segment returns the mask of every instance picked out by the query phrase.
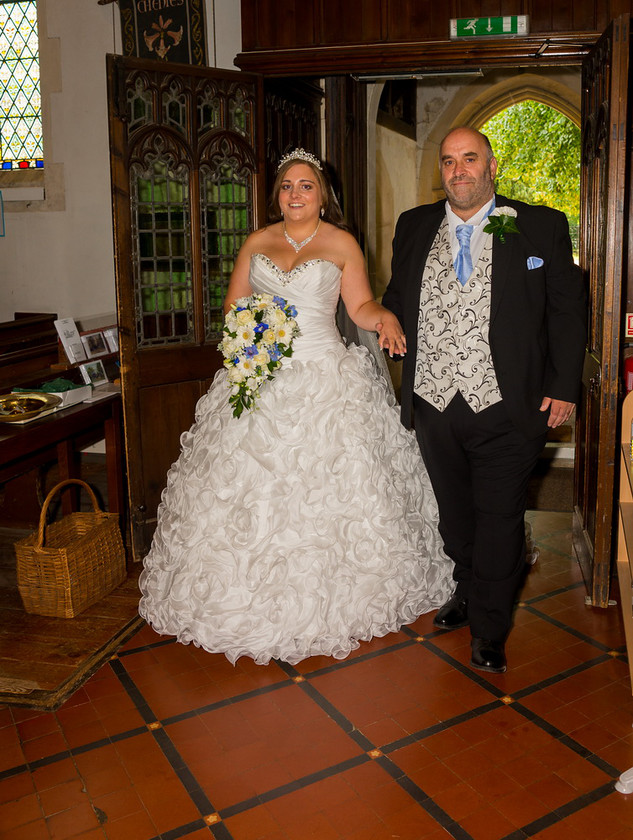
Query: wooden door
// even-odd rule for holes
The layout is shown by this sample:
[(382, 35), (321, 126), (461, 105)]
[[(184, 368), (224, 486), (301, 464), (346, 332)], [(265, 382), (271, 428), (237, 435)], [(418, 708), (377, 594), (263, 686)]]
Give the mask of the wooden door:
[(346, 223), (359, 241), (361, 248), (366, 249), (365, 234), (367, 227), (367, 90), (366, 85), (349, 76), (332, 76), (325, 79), (326, 103), (326, 158), (333, 171), (332, 176), (333, 186), (338, 196)]
[(620, 341), (623, 315), (621, 303), (626, 284), (625, 256), (629, 234), (626, 197), (630, 180), (630, 163), (627, 157), (628, 111), (628, 82), (630, 62), (630, 16), (624, 15), (612, 22), (583, 63), (582, 84), (582, 127), (583, 137), (581, 183), (581, 266), (587, 282), (590, 303), (588, 343), (583, 375), (582, 393), (577, 422), (576, 471), (573, 530), (574, 548), (584, 574), (591, 605), (607, 607), (615, 537), (614, 508), (620, 361)]
[(140, 561), (148, 550), (155, 526), (156, 512), (169, 468), (180, 452), (180, 434), (191, 426), (197, 400), (205, 393), (222, 361), (217, 345), (221, 337), (223, 300), (237, 252), (247, 235), (266, 221), (266, 201), (281, 153), (300, 144), (318, 153), (322, 91), (314, 82), (268, 83), (266, 93), (260, 75), (108, 56), (109, 113), (118, 319), (119, 323), (132, 555)]
[(136, 561), (147, 552), (155, 525), (157, 508), (169, 468), (178, 455), (180, 434), (192, 424), (196, 402), (207, 389), (222, 360), (217, 348), (222, 328), (222, 302), (235, 257), (247, 234), (264, 221), (265, 191), (263, 180), (262, 101), (261, 78), (251, 74), (109, 56), (107, 60), (117, 299), (132, 551)]

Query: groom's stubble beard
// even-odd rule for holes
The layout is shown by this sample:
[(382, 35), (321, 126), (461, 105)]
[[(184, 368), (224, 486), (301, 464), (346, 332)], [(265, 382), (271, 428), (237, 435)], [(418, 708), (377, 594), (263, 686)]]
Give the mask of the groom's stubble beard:
[[(462, 176), (447, 178), (442, 177), (442, 184), (451, 208), (461, 211), (471, 211), (472, 216), (494, 196), (494, 180), (491, 175), (490, 165), (479, 179), (471, 176)], [(464, 188), (457, 191), (452, 187), (455, 185), (464, 184)]]

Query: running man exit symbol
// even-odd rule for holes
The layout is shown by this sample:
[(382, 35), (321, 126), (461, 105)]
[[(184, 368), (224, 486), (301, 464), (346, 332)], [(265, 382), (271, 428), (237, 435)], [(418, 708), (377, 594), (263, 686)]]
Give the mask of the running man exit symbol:
[(529, 17), (525, 15), (450, 19), (450, 39), (484, 37), (488, 38), (508, 36), (512, 37), (523, 36), (529, 34)]

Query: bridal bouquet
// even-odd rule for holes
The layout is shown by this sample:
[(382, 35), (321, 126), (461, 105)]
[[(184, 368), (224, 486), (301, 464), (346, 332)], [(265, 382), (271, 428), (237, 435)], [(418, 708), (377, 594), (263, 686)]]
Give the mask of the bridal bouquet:
[(297, 313), (296, 309), (281, 297), (268, 294), (257, 294), (237, 300), (226, 315), (223, 330), (223, 338), (219, 345), (228, 373), (228, 381), (232, 391), (229, 401), (233, 408), (233, 415), (238, 419), (243, 411), (254, 409), (259, 389), (264, 382), (273, 378), (284, 357), (291, 357), (293, 340), (300, 332), (295, 318)]

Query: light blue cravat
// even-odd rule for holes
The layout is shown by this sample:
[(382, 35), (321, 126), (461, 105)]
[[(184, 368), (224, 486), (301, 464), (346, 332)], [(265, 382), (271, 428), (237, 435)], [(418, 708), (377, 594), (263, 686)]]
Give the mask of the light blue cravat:
[(462, 286), (466, 284), (473, 268), (470, 247), (470, 239), (475, 226), (468, 224), (459, 224), (456, 228), (456, 235), (460, 245), (459, 251), (455, 261), (455, 268), (456, 274)]

